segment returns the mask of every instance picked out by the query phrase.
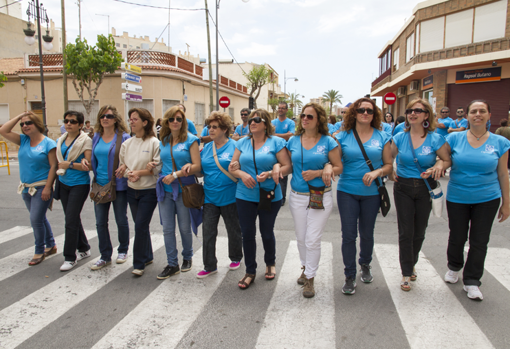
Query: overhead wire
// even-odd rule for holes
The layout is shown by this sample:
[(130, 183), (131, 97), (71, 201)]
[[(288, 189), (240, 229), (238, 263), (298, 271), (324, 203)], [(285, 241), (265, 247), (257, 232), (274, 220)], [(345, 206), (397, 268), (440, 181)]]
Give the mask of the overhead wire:
[(23, 0), (18, 0), (16, 1), (15, 1), (11, 3), (1, 6), (0, 5), (0, 9), (3, 8), (7, 7), (14, 4), (22, 1)]

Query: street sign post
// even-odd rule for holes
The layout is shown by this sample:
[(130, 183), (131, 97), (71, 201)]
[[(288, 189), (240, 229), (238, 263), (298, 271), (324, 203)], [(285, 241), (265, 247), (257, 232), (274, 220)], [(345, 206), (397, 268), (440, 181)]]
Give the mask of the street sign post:
[(129, 71), (136, 74), (141, 74), (142, 70), (141, 68), (132, 64), (125, 63), (121, 63), (121, 69), (124, 70)]
[(122, 83), (122, 89), (124, 89), (124, 90), (138, 93), (142, 93), (143, 91), (143, 90), (142, 86), (136, 85), (131, 83), (127, 83), (126, 81), (126, 83)]
[(384, 102), (388, 105), (391, 105), (395, 103), (397, 98), (397, 97), (394, 93), (390, 92), (389, 92), (385, 94), (383, 98)]
[(138, 94), (128, 93), (127, 91), (131, 92), (142, 93), (142, 86), (134, 84), (132, 83), (141, 83), (142, 79), (141, 77), (134, 74), (141, 74), (143, 70), (139, 67), (131, 64), (125, 63), (121, 63), (121, 69), (125, 71), (124, 73), (121, 73), (121, 79), (126, 80), (126, 82), (121, 84), (121, 88), (126, 92), (122, 94), (122, 98), (125, 102), (124, 103), (124, 112), (126, 121), (128, 121), (128, 111), (129, 105), (128, 101), (133, 102), (142, 102), (143, 100), (142, 96)]
[(142, 81), (142, 77), (133, 74), (127, 73), (121, 73), (121, 79), (137, 83), (141, 83)]
[(225, 108), (229, 107), (230, 103), (230, 99), (228, 97), (224, 96), (219, 99), (219, 105), (223, 108), (225, 112)]
[(143, 96), (134, 94), (128, 93), (122, 93), (122, 99), (127, 101), (138, 102), (142, 102), (142, 97)]

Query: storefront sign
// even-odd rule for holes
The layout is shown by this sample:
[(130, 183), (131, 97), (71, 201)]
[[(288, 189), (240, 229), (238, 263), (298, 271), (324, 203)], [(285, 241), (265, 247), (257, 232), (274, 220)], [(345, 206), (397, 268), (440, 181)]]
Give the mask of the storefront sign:
[(494, 67), (496, 68), (479, 69), (464, 71), (460, 71), (456, 72), (456, 84), (473, 83), (477, 82), (500, 81), (501, 79), (501, 67)]
[(434, 87), (433, 86), (433, 75), (431, 75), (424, 78), (422, 84), (422, 90), (423, 90)]

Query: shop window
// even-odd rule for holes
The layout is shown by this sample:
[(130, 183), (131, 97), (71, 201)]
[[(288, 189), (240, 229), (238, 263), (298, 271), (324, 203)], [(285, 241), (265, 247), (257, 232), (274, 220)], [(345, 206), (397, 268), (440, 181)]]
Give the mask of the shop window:
[(72, 110), (77, 111), (83, 113), (84, 117), (85, 117), (85, 121), (90, 121), (92, 126), (96, 124), (97, 116), (99, 112), (100, 107), (99, 100), (94, 100), (94, 104), (93, 105), (89, 116), (87, 118), (87, 113), (83, 104), (80, 100), (69, 100), (68, 102), (68, 106), (69, 110)]
[(406, 45), (406, 63), (410, 61), (414, 56), (414, 31), (408, 38), (407, 36)]
[(446, 23), (445, 46), (446, 48), (453, 47), (461, 45), (469, 44), (472, 40), (473, 20), (473, 9), (468, 9), (470, 10), (460, 12), (450, 15), (446, 16)]
[(153, 117), (155, 117), (154, 112), (154, 104), (153, 99), (142, 99), (142, 102), (140, 102), (128, 101), (128, 107), (126, 113), (126, 117), (128, 117), (127, 112), (132, 108), (142, 108), (146, 109), (150, 112)]
[(421, 22), (420, 48), (420, 52), (425, 52), (442, 49), (443, 48), (444, 34), (444, 23), (445, 19), (444, 17), (445, 16)]
[(162, 108), (163, 114), (169, 109), (172, 107), (177, 105), (181, 103), (180, 102), (179, 100), (175, 100), (163, 99), (162, 102)]
[(505, 30), (507, 15), (507, 0), (502, 0), (486, 5), (477, 7), (475, 10), (474, 31), (474, 42), (478, 42), (505, 37)]
[[(430, 90), (423, 91), (423, 99), (427, 100), (430, 104), (432, 106), (434, 106), (433, 89), (428, 89)], [(433, 108), (434, 110), (434, 107)]]

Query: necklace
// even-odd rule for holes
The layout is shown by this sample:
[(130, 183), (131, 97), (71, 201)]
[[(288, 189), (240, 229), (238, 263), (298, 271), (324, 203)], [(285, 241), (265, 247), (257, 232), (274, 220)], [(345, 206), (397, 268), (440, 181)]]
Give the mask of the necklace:
[(487, 130), (479, 137), (474, 134), (471, 130), (472, 129), (469, 129), (470, 133), (477, 139), (478, 142), (482, 136), (483, 137), (487, 132)]

